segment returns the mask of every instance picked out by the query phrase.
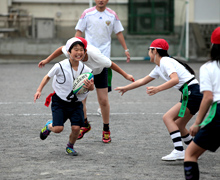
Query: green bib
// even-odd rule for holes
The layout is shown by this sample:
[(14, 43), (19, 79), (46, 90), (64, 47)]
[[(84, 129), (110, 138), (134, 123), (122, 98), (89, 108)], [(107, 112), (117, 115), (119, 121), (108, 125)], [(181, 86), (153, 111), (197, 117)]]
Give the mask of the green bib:
[(182, 103), (178, 116), (180, 117), (184, 117), (188, 101), (188, 85), (186, 82), (183, 86), (182, 94), (183, 93)]
[(210, 123), (215, 116), (217, 107), (217, 102), (214, 102), (211, 107), (209, 114), (205, 120), (200, 124), (198, 125), (200, 126), (204, 126)]

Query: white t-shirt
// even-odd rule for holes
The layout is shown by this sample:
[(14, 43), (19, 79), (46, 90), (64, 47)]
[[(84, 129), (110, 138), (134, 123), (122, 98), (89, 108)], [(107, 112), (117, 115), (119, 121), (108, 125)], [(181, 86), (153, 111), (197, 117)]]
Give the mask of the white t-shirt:
[(117, 15), (114, 11), (109, 8), (106, 8), (103, 12), (99, 12), (96, 8), (97, 7), (93, 7), (85, 10), (81, 16), (75, 28), (75, 30), (79, 30), (82, 32), (86, 31), (85, 32), (85, 39), (87, 40), (88, 44), (92, 45), (98, 48), (103, 54), (109, 58), (110, 58), (111, 46), (111, 35), (114, 30), (115, 35), (116, 34), (124, 30), (124, 29)]
[[(74, 79), (78, 77), (81, 73), (90, 72), (92, 72), (92, 70), (81, 62), (79, 62), (78, 70), (76, 71), (73, 69), (69, 61), (69, 59), (65, 59), (59, 63), (56, 63), (48, 73), (47, 75), (51, 78), (51, 77), (55, 77), (53, 79), (52, 86), (57, 95), (63, 100), (69, 102), (71, 101), (66, 99), (66, 98), (70, 93), (73, 89), (73, 83)], [(86, 93), (77, 95), (78, 101), (82, 101), (83, 100), (87, 97), (88, 93), (89, 92)], [(62, 65), (62, 70), (61, 68)]]
[[(181, 88), (183, 84), (189, 80), (194, 77), (186, 68), (177, 61), (175, 59), (168, 57), (162, 57), (160, 61), (160, 66), (156, 65), (156, 66), (151, 72), (149, 75), (151, 77), (156, 79), (157, 78), (162, 77), (165, 81), (169, 81), (170, 79), (169, 75), (170, 76), (173, 72), (176, 72), (178, 76), (179, 80), (179, 83), (173, 87), (178, 89)], [(196, 84), (199, 82), (195, 79), (189, 83), (189, 85)]]
[[(104, 68), (108, 68), (112, 65), (112, 61), (107, 57), (102, 54), (99, 49), (91, 45), (88, 45), (87, 48), (88, 60), (84, 62), (83, 63), (88, 66), (88, 67), (92, 69), (94, 75), (100, 74)], [(65, 55), (68, 59), (69, 57), (69, 55), (66, 50), (65, 46), (63, 46), (62, 51)]]
[(213, 61), (213, 62), (210, 61), (201, 66), (200, 71), (200, 91), (201, 93), (205, 91), (211, 91), (213, 94), (213, 102), (220, 101), (220, 64), (217, 64), (217, 61)]

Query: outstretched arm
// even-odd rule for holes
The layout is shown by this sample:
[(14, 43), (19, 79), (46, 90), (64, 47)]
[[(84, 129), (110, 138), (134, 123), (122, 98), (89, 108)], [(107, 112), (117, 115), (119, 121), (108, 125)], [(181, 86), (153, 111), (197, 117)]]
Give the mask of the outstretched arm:
[(45, 59), (41, 61), (38, 65), (39, 68), (41, 68), (45, 66), (45, 64), (49, 63), (51, 61), (57, 57), (63, 54), (62, 49), (63, 46), (62, 46), (58, 48), (52, 53), (52, 54)]
[(110, 68), (115, 71), (122, 75), (124, 78), (130, 81), (134, 81), (134, 80), (133, 76), (128, 74), (123, 70), (116, 64), (113, 62), (112, 63), (112, 64)]
[[(129, 49), (127, 48), (125, 40), (122, 32), (120, 32), (116, 34), (117, 37), (120, 43), (124, 49), (125, 50)], [(129, 51), (125, 51), (125, 55), (127, 56), (127, 62), (130, 62), (130, 55)]]
[(148, 75), (149, 76), (147, 76), (132, 83), (128, 85), (123, 87), (119, 87), (115, 88), (116, 91), (120, 91), (118, 92), (121, 93), (122, 96), (126, 91), (134, 89), (144, 85), (147, 84), (153, 80), (155, 79), (153, 78)]
[(170, 88), (174, 86), (179, 83), (179, 79), (177, 73), (175, 72), (170, 75), (170, 80), (156, 87), (153, 86), (147, 87), (147, 92), (149, 95), (153, 95), (159, 92)]
[(40, 98), (42, 90), (46, 84), (47, 84), (50, 79), (50, 78), (47, 74), (42, 80), (37, 90), (37, 91), (34, 96), (34, 102), (36, 102), (36, 100)]

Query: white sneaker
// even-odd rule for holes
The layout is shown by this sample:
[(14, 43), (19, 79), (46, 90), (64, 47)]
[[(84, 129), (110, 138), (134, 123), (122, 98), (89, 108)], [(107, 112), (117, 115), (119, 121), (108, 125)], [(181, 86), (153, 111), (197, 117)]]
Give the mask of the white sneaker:
[(183, 160), (184, 160), (185, 154), (185, 150), (181, 151), (179, 151), (175, 149), (170, 153), (170, 154), (161, 158), (162, 160), (167, 161)]
[(100, 106), (97, 110), (98, 115), (102, 116), (100, 115), (102, 115), (101, 112)]

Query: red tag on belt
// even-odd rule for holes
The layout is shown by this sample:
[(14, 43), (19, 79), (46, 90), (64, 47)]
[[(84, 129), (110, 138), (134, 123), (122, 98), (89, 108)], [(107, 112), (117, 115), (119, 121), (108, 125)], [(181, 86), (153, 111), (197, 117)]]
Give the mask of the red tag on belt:
[(49, 106), (51, 101), (51, 97), (55, 94), (55, 90), (54, 92), (49, 94), (47, 98), (46, 97), (45, 106), (49, 107), (47, 106)]

